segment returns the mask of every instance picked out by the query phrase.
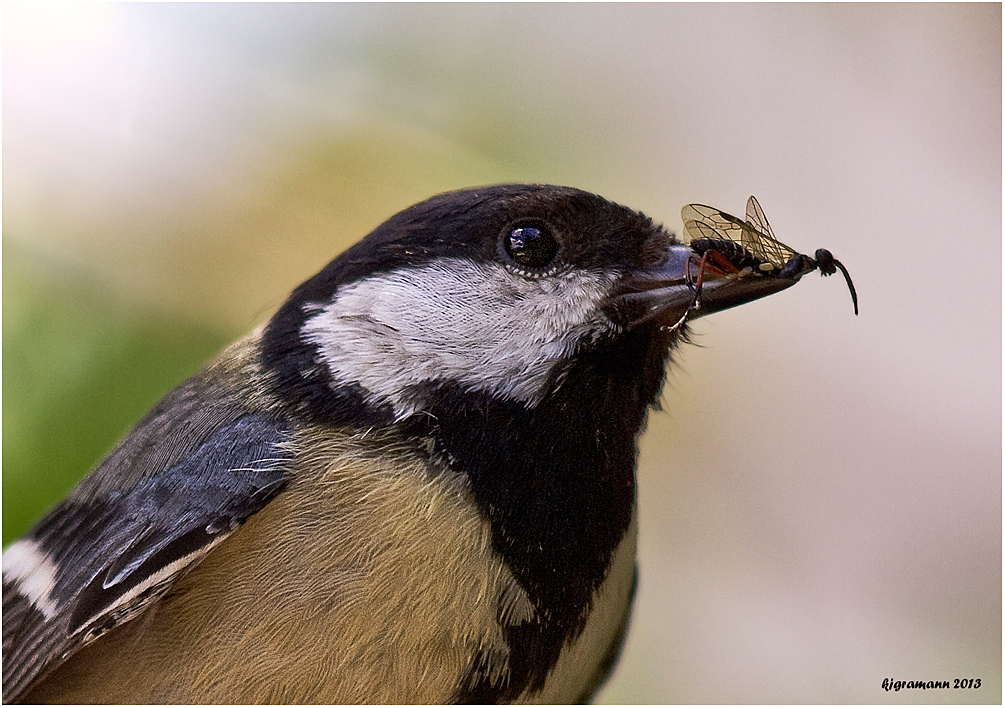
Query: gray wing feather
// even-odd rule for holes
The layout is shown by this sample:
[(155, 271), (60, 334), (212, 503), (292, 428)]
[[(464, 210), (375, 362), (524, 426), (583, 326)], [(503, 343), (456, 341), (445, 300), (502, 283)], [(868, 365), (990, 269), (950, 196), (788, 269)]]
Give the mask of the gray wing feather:
[(264, 413), (252, 413), (195, 378), (168, 395), (84, 481), (21, 540), (12, 545), (3, 556), (3, 702), (15, 701), (76, 651), (113, 628), (137, 616), (168, 591), (172, 583), (284, 488), (287, 456), (283, 444), (289, 439), (289, 425), (284, 419)]

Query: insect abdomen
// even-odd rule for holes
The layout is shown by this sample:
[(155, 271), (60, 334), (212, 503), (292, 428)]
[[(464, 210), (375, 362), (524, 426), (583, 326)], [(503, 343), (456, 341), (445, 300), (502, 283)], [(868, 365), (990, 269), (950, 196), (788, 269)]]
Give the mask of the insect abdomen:
[(760, 267), (766, 262), (754, 255), (740, 244), (730, 240), (724, 239), (698, 238), (692, 240), (689, 245), (698, 255), (704, 255), (707, 251), (714, 250), (722, 255), (739, 270), (749, 267), (754, 270), (764, 270)]

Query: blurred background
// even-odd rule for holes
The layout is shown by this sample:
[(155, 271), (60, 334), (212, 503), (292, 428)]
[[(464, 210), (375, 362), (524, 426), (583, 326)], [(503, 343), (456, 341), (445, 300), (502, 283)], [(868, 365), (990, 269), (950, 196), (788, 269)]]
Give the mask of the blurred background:
[[(606, 702), (987, 702), (1002, 702), (1001, 5), (519, 5), (3, 4), (3, 540), (15, 539), (76, 482), (152, 404), (226, 344), (266, 319), (292, 288), (393, 213), (440, 191), (489, 183), (544, 182), (576, 186), (645, 212), (679, 233), (681, 206), (696, 200), (741, 215), (748, 194), (756, 193), (780, 239), (805, 253), (826, 246), (850, 269), (859, 294), (862, 315), (856, 319), (842, 278), (809, 277), (785, 293), (695, 322), (696, 344), (681, 351), (640, 447), (641, 585), (623, 661), (599, 699)], [(982, 679), (981, 689), (885, 692), (883, 677), (906, 680)]]

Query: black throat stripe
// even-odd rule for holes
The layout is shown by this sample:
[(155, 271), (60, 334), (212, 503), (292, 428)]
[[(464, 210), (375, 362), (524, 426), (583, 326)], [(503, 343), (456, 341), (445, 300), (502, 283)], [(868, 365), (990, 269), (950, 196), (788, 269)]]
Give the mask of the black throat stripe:
[(476, 656), (455, 698), (458, 703), (490, 703), (511, 701), (525, 691), (540, 691), (566, 643), (582, 633), (594, 594), (607, 576), (614, 553), (629, 528), (635, 504), (636, 440), (645, 423), (647, 408), (655, 402), (663, 381), (668, 341), (643, 330), (610, 346), (576, 355), (553, 394), (533, 409), (519, 403), (466, 392), (450, 382), (432, 386), (425, 396), (431, 416), (417, 416), (413, 423), (435, 439), (438, 450), (452, 466), (468, 475), (479, 509), (491, 521), (493, 546), (527, 592), (536, 611), (534, 620), (502, 628), (510, 648), (508, 680), (501, 685), (491, 683), (490, 656)]

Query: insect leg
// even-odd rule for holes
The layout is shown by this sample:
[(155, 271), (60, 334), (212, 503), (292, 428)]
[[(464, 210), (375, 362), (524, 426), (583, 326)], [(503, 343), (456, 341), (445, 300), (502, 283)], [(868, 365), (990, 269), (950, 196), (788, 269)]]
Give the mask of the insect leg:
[(681, 316), (676, 323), (666, 329), (673, 331), (677, 330), (686, 320), (692, 310), (700, 308), (700, 297), (704, 271), (708, 256), (711, 251), (707, 251), (703, 254), (698, 266), (698, 272), (696, 282), (691, 282), (691, 270), (690, 266), (695, 256), (689, 256), (688, 265), (686, 269), (686, 283), (694, 288), (694, 296), (692, 301)]
[(694, 298), (688, 309), (699, 309), (701, 306), (701, 292), (706, 264), (710, 253), (715, 252), (711, 250), (706, 250), (699, 263), (697, 277), (695, 285), (695, 291)]

